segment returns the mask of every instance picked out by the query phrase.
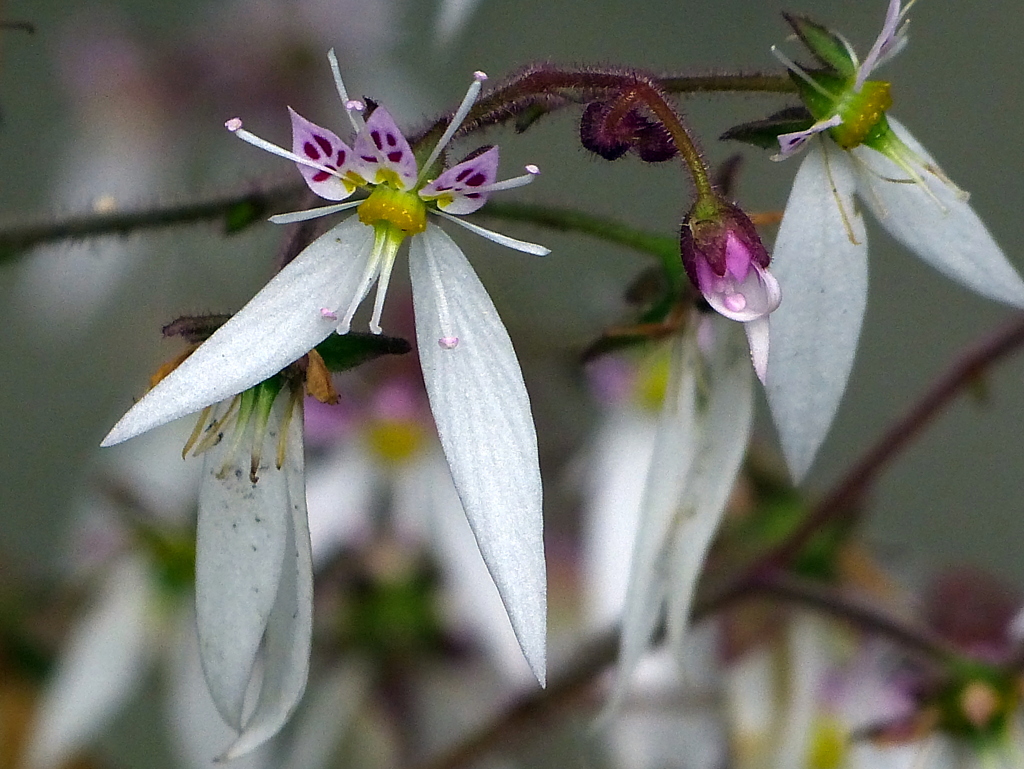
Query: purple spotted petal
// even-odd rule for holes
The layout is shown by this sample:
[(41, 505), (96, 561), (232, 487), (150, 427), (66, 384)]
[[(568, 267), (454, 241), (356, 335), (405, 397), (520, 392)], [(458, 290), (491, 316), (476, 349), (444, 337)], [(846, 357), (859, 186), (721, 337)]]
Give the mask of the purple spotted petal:
[(499, 159), (499, 149), (495, 146), (480, 154), (462, 162), (447, 170), (420, 191), (420, 197), (426, 200), (437, 200), (438, 207), (449, 214), (462, 215), (475, 212), (487, 202), (488, 192), (480, 190), (496, 182)]
[(415, 185), (418, 171), (416, 160), (408, 143), (392, 117), (383, 107), (377, 107), (367, 120), (364, 128), (355, 139), (354, 148), (360, 162), (365, 170), (367, 180), (377, 184), (396, 181), (391, 176), (396, 174), (399, 188), (406, 191), (411, 190)]
[[(353, 151), (332, 132), (307, 120), (289, 107), (293, 132), (292, 149), (295, 154), (316, 163), (338, 171), (343, 174), (352, 166)], [(300, 172), (311, 190), (321, 197), (328, 200), (343, 200), (349, 197), (354, 189), (354, 185), (347, 184), (338, 177), (320, 169), (297, 163)]]

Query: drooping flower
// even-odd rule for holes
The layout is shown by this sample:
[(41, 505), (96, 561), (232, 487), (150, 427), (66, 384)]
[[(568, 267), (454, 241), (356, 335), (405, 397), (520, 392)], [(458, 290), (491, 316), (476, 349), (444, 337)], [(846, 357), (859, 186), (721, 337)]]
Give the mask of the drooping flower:
[(897, 240), (935, 268), (985, 297), (1024, 308), (1024, 283), (967, 201), (967, 195), (954, 185), (920, 144), (887, 112), (891, 104), (889, 83), (868, 79), (876, 69), (901, 51), (906, 43), (905, 11), (898, 0), (890, 0), (883, 29), (862, 63), (842, 36), (799, 16), (786, 18), (822, 67), (808, 71), (784, 58), (810, 116), (804, 129), (779, 134), (779, 160), (806, 148), (808, 153), (797, 174), (775, 244), (773, 262), (777, 279), (786, 288), (787, 300), (775, 314), (767, 393), (790, 470), (797, 481), (806, 474), (838, 408), (852, 365), (866, 302), (867, 280), (867, 239), (857, 198)]
[(616, 698), (620, 698), (632, 674), (647, 651), (663, 615), (668, 643), (678, 653), (683, 652), (693, 596), (710, 544), (718, 528), (747, 447), (752, 415), (752, 379), (741, 336), (733, 324), (711, 317), (706, 319), (707, 343), (700, 345), (693, 329), (674, 339), (669, 379), (660, 415), (643, 492), (622, 621), (622, 640)]
[[(200, 487), (196, 539), (196, 620), (200, 657), (211, 696), (222, 717), (240, 735), (223, 756), (226, 760), (247, 754), (281, 730), (297, 706), (306, 686), (312, 633), (312, 563), (305, 497), (301, 388), (286, 387), (282, 374), (241, 393), (228, 403), (204, 410), (186, 450), (195, 445), (204, 455), (203, 479)], [(255, 677), (260, 683), (255, 707), (246, 708), (246, 696)], [(259, 658), (262, 662), (262, 677), (257, 672)]]
[(274, 376), (335, 332), (348, 333), (354, 313), (376, 280), (379, 286), (369, 327), (377, 334), (388, 281), (399, 246), (410, 237), (410, 264), (419, 355), (431, 407), (448, 463), (464, 508), (528, 662), (541, 682), (545, 675), (546, 581), (542, 540), (541, 487), (535, 434), (527, 393), (511, 341), (486, 292), (459, 247), (438, 226), (426, 223), (429, 211), (507, 246), (542, 256), (548, 249), (494, 233), (451, 216), (476, 211), (493, 191), (527, 184), (537, 170), (513, 180), (495, 182), (499, 151), (492, 147), (427, 180), (439, 157), (477, 97), (484, 77), (480, 72), (437, 146), (421, 165), (386, 109), (378, 107), (363, 121), (364, 104), (348, 98), (332, 53), (330, 58), (338, 90), (356, 134), (351, 148), (330, 132), (293, 113), (293, 153), (244, 132), (238, 119), (228, 121), (228, 128), (247, 141), (296, 162), (309, 187), (328, 200), (344, 200), (359, 187), (370, 192), (365, 199), (272, 218), (277, 223), (300, 221), (356, 207), (359, 214), (338, 224), (306, 248), (237, 313), (131, 409), (105, 438), (102, 445), (113, 445), (179, 417), (235, 396)]
[(688, 276), (714, 310), (727, 318), (744, 323), (755, 371), (761, 381), (765, 383), (769, 353), (769, 315), (779, 307), (781, 294), (778, 282), (767, 270), (770, 258), (751, 221), (742, 210), (716, 196), (700, 196), (684, 220), (680, 237), (682, 261)]

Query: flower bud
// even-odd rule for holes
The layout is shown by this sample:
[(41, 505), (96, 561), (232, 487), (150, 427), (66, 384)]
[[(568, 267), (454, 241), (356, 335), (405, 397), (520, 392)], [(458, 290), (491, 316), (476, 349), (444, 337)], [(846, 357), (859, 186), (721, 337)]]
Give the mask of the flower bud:
[(715, 196), (701, 196), (684, 219), (681, 230), (680, 243), (683, 265), (690, 280), (717, 312), (733, 320), (749, 322), (766, 316), (777, 308), (781, 299), (778, 283), (766, 270), (771, 258), (760, 240), (752, 222), (741, 209)]
[(580, 135), (582, 146), (608, 160), (617, 160), (631, 150), (645, 162), (662, 162), (676, 156), (677, 150), (669, 135), (662, 125), (642, 115), (636, 108), (622, 109), (614, 103), (595, 102), (588, 105), (583, 114), (580, 125)]

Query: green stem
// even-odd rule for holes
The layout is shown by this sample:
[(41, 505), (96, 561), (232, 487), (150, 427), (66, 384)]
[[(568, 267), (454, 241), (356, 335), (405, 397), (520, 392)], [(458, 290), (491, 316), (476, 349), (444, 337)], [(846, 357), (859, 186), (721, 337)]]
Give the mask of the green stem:
[(280, 212), (299, 199), (306, 188), (301, 185), (287, 183), (245, 193), (214, 196), (189, 203), (140, 210), (105, 213), (80, 214), (54, 221), (16, 225), (0, 229), (0, 263), (12, 260), (22, 252), (47, 243), (113, 234), (129, 234), (139, 230), (159, 228), (178, 224), (223, 219), (226, 232), (234, 232), (271, 213)]
[(625, 246), (634, 250), (653, 255), (660, 260), (669, 276), (675, 281), (682, 281), (684, 277), (677, 239), (637, 229), (625, 224), (572, 209), (520, 203), (489, 201), (479, 214), (507, 221), (517, 221), (526, 222), (558, 231), (582, 233), (612, 243)]

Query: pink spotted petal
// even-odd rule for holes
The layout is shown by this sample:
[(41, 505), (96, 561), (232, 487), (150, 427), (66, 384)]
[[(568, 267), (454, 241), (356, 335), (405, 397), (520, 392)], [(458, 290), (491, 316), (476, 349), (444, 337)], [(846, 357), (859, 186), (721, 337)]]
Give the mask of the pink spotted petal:
[[(353, 166), (353, 151), (332, 132), (307, 120), (289, 107), (293, 133), (292, 150), (297, 155), (343, 174)], [(342, 179), (323, 170), (297, 163), (300, 172), (311, 190), (321, 197), (328, 200), (343, 200), (349, 197), (355, 188), (353, 184), (346, 184)]]
[(397, 179), (398, 188), (407, 191), (415, 186), (418, 171), (416, 160), (408, 143), (392, 117), (383, 107), (377, 107), (367, 120), (364, 128), (355, 138), (354, 149), (368, 181), (378, 184), (387, 182), (394, 183)]
[(487, 187), (496, 181), (499, 161), (499, 149), (495, 146), (477, 156), (464, 161), (447, 170), (420, 191), (420, 197), (426, 200), (436, 199), (439, 208), (449, 214), (462, 215), (475, 212), (486, 203), (488, 196)]

